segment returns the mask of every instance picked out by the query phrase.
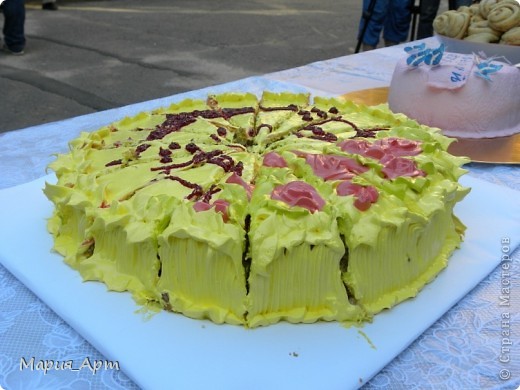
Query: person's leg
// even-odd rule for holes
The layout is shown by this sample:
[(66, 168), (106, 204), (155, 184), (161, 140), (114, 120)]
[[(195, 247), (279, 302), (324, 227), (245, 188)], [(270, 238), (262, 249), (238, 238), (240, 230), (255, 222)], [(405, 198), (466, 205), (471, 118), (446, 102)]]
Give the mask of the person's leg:
[(383, 31), (383, 35), (386, 45), (389, 46), (403, 42), (407, 40), (410, 28), (411, 16), (411, 0), (390, 0), (389, 5), (387, 18), (386, 18)]
[(433, 35), (433, 21), (437, 14), (440, 4), (440, 0), (421, 0), (420, 7), (420, 13), (417, 34), (417, 39), (423, 39), (429, 37)]
[[(367, 25), (365, 33), (362, 40), (365, 49), (368, 47), (373, 48), (377, 47), (385, 19), (388, 7), (388, 0), (376, 0), (375, 5), (371, 16)], [(371, 0), (363, 0), (363, 11), (365, 14), (368, 10)], [(361, 36), (365, 24), (365, 20), (363, 17), (360, 22), (359, 29), (359, 36)]]
[(25, 45), (24, 22), (25, 24), (25, 9), (24, 0), (9, 0), (2, 3), (2, 10), (4, 14), (4, 25), (3, 30), (5, 46), (13, 53), (23, 53)]

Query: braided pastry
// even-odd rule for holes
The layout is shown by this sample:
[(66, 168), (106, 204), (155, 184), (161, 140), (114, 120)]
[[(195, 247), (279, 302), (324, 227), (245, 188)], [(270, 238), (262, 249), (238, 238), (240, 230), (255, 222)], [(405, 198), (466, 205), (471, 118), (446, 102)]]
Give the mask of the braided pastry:
[(483, 32), (470, 35), (469, 35), (463, 39), (466, 41), (476, 42), (483, 43), (495, 43), (499, 41), (500, 37), (492, 33), (486, 32)]
[(502, 44), (520, 46), (520, 27), (514, 27), (502, 35), (500, 42)]
[(479, 13), (474, 15), (470, 17), (470, 23), (475, 23), (486, 20)]
[(493, 8), (498, 5), (502, 5), (503, 4), (508, 3), (516, 5), (520, 5), (520, 3), (516, 0), (498, 0), (496, 5), (494, 6), (493, 7)]
[(506, 1), (498, 3), (493, 7), (492, 7), (488, 15), (489, 26), (494, 29), (500, 31), (504, 32), (509, 30), (515, 27), (520, 26), (520, 4), (515, 2)]
[(470, 17), (468, 13), (461, 12), (461, 13), (453, 10), (449, 10), (442, 13), (435, 18), (433, 24), (434, 29), (438, 34), (457, 39), (461, 39), (466, 36), (470, 20)]
[(492, 42), (499, 41), (501, 34), (502, 36), (502, 32), (494, 29), (490, 27), (488, 21), (486, 20), (482, 20), (484, 21), (474, 22), (476, 23), (471, 23), (468, 28), (468, 36), (484, 33), (487, 34), (491, 34), (496, 36), (496, 40)]
[(480, 15), (480, 5), (477, 3), (475, 3), (469, 6), (469, 10), (472, 15)]
[(457, 8), (456, 12), (461, 13), (465, 13), (469, 15), (471, 19), (469, 23), (473, 23), (474, 21), (478, 21), (483, 20), (485, 19), (481, 16), (479, 8), (479, 4), (475, 3), (477, 4), (473, 4), (470, 6), (461, 6)]
[(488, 15), (491, 10), (492, 7), (496, 5), (498, 0), (481, 0), (479, 4), (479, 9), (481, 16), (485, 19), (487, 19)]
[[(470, 14), (470, 24), (485, 20), (485, 19), (480, 13), (480, 7), (478, 3), (475, 3), (468, 7), (467, 6), (468, 10), (464, 11)], [(461, 8), (463, 7), (459, 7), (459, 9)]]

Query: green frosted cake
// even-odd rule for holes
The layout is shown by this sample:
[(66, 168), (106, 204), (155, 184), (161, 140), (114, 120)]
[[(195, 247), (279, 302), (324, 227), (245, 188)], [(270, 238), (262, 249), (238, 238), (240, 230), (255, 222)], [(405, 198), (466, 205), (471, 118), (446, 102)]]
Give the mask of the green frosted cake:
[(55, 250), (87, 280), (103, 281), (112, 291), (129, 291), (140, 305), (177, 312), (193, 318), (208, 318), (215, 323), (228, 323), (254, 327), (284, 321), (303, 324), (319, 321), (362, 322), (414, 295), (446, 266), (450, 254), (459, 246), (465, 227), (453, 214), (453, 207), (470, 191), (458, 184), (466, 160), (446, 153), (450, 139), (401, 115), (392, 114), (386, 106), (364, 107), (344, 100), (315, 97), (312, 102), (307, 94), (264, 92), (260, 99), (251, 94), (226, 94), (211, 96), (206, 100), (185, 100), (170, 107), (128, 118), (90, 133), (84, 133), (70, 143), (70, 153), (61, 155), (50, 165), (58, 179), (56, 184), (46, 184), (45, 193), (56, 207), (47, 225), (55, 240)]

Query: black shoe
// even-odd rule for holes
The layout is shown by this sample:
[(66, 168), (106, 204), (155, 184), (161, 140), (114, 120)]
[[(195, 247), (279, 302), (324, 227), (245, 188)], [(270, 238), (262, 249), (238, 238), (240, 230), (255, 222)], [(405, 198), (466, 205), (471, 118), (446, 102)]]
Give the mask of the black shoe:
[(2, 51), (6, 52), (7, 53), (15, 56), (19, 56), (24, 54), (23, 48), (22, 50), (19, 50), (17, 51), (10, 49), (5, 43), (2, 47)]
[(58, 10), (58, 7), (56, 3), (50, 2), (51, 3), (46, 3), (42, 4), (42, 9), (45, 10)]

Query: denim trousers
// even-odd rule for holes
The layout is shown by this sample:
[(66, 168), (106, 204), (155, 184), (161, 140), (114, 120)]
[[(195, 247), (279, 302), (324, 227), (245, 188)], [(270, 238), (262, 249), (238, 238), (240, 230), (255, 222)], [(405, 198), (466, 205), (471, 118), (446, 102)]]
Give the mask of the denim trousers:
[[(375, 5), (363, 38), (363, 43), (372, 46), (377, 46), (382, 30), (384, 40), (398, 43), (406, 41), (409, 33), (411, 17), (411, 0), (375, 0)], [(371, 0), (363, 0), (363, 11), (367, 12)], [(365, 19), (361, 18), (359, 29), (359, 34), (361, 34), (363, 27), (365, 23)]]
[(4, 21), (3, 32), (5, 45), (12, 51), (20, 51), (24, 49), (25, 45), (24, 22), (25, 24), (25, 9), (24, 0), (5, 0), (2, 4), (1, 8), (4, 15)]

